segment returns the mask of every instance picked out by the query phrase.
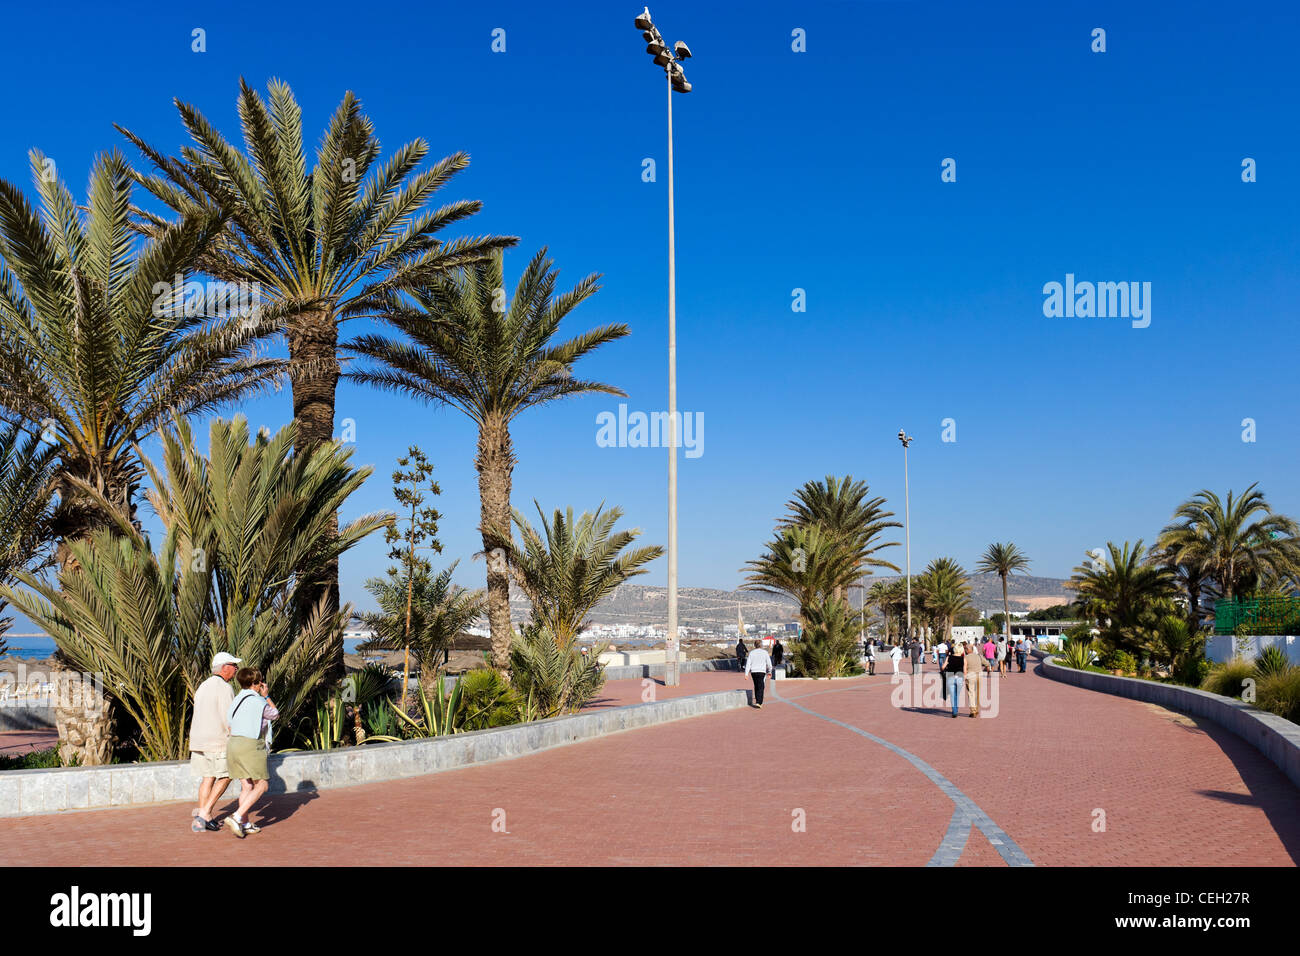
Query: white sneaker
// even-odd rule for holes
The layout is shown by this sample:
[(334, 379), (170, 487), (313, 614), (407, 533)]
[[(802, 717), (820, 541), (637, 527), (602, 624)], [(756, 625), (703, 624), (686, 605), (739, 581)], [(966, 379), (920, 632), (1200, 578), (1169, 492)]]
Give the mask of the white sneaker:
[(245, 835), (245, 831), (241, 823), (232, 814), (226, 818), (225, 823), (230, 827), (237, 837), (242, 839)]

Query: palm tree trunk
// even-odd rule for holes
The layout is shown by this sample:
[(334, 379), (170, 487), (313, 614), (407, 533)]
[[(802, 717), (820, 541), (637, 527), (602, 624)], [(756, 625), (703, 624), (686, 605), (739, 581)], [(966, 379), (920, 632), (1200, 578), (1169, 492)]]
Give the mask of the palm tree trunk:
[[(288, 333), (292, 393), (295, 427), (295, 454), (304, 454), (333, 439), (337, 385), (340, 374), (337, 352), (337, 326), (332, 312), (320, 311), (299, 316), (290, 323)], [(300, 592), (299, 613), (304, 621), (324, 593), (328, 594), (330, 610), (336, 611), (340, 605), (338, 559), (331, 559), (315, 582), (307, 582)], [(344, 646), (340, 637), (332, 651), (332, 662), (325, 679), (330, 683), (341, 681), (345, 677)], [(336, 512), (330, 519), (330, 537), (337, 536), (338, 518)]]
[(507, 422), (499, 418), (486, 420), (480, 428), (476, 466), (479, 476), (481, 515), (480, 528), (487, 565), (487, 602), (494, 666), (503, 670), (508, 669), (510, 649), (513, 638), (509, 601), (509, 575), (505, 560), (506, 546), (510, 540), (511, 504), (511, 477), (515, 461)]
[(1008, 638), (1010, 637), (1010, 628), (1009, 605), (1008, 599), (1007, 576), (1004, 574), (1001, 575), (1004, 600), (1004, 630)]

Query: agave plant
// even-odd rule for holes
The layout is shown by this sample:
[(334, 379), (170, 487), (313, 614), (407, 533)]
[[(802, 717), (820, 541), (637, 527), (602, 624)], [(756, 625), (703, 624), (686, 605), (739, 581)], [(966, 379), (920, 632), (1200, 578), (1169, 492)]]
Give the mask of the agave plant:
[(1093, 648), (1093, 640), (1086, 636), (1072, 636), (1066, 641), (1059, 657), (1062, 664), (1069, 667), (1080, 670), (1086, 670), (1098, 657)]
[(573, 509), (555, 510), (548, 523), (538, 502), (534, 502), (544, 530), (540, 534), (517, 510), (513, 515), (523, 544), (510, 543), (507, 550), (510, 573), (532, 604), (532, 622), (548, 630), (559, 644), (571, 642), (587, 626), (587, 617), (601, 600), (629, 578), (646, 573), (644, 566), (664, 554), (662, 546), (647, 546), (625, 551), (640, 534), (640, 529), (613, 530), (623, 513), (618, 507), (586, 512), (575, 519)]
[(594, 698), (604, 685), (604, 669), (598, 660), (606, 645), (593, 647), (584, 655), (574, 639), (558, 640), (544, 625), (532, 624), (524, 628), (512, 647), (510, 666), (512, 684), (522, 697), (528, 698), (537, 715), (544, 718), (577, 711)]
[(431, 737), (457, 733), (463, 730), (456, 721), (462, 710), (461, 700), (464, 687), (459, 679), (448, 694), (444, 675), (439, 675), (431, 694), (426, 688), (424, 680), (419, 683), (417, 706), (417, 716), (413, 717), (393, 703), (390, 706), (408, 734), (418, 737)]

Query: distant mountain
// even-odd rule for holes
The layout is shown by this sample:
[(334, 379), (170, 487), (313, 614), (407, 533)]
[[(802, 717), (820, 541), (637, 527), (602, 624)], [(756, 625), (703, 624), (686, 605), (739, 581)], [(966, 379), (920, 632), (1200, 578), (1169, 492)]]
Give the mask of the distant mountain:
[[(736, 623), (738, 605), (746, 623), (792, 621), (797, 615), (797, 604), (792, 598), (750, 591), (679, 587), (678, 595), (679, 623), (683, 626), (700, 626)], [(596, 608), (591, 617), (594, 624), (644, 624), (665, 622), (667, 615), (667, 589), (625, 583)], [(1013, 574), (1008, 582), (1009, 603), (1012, 611), (1025, 611), (1069, 602), (1072, 598), (1064, 586), (1064, 579)], [(974, 606), (980, 611), (1000, 609), (1002, 605), (1001, 579), (995, 574), (969, 575)], [(527, 602), (512, 592), (512, 613), (518, 621), (527, 617)], [(848, 596), (851, 604), (857, 606), (860, 600), (860, 589), (852, 588)], [(902, 576), (871, 577), (870, 582), (895, 580)]]

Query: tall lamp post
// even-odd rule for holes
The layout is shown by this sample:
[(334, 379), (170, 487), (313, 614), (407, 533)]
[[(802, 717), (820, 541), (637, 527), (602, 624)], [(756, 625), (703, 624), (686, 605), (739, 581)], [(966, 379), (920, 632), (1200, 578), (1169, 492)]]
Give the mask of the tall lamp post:
[(910, 579), (910, 495), (908, 485), (907, 450), (913, 438), (905, 434), (904, 430), (900, 429), (898, 436), (904, 451), (905, 491), (905, 529), (906, 551), (907, 624), (906, 636), (910, 640), (911, 635), (911, 602)]
[(672, 104), (673, 92), (687, 93), (692, 90), (680, 62), (692, 56), (685, 42), (679, 41), (670, 49), (653, 23), (647, 6), (634, 22), (647, 44), (646, 53), (652, 56), (655, 64), (663, 68), (668, 82), (668, 214), (669, 308), (668, 318), (669, 424), (670, 429), (668, 487), (668, 616), (666, 650), (665, 685), (674, 686), (680, 683), (678, 631), (678, 593), (677, 477), (678, 421), (676, 399), (675, 284), (675, 257)]

